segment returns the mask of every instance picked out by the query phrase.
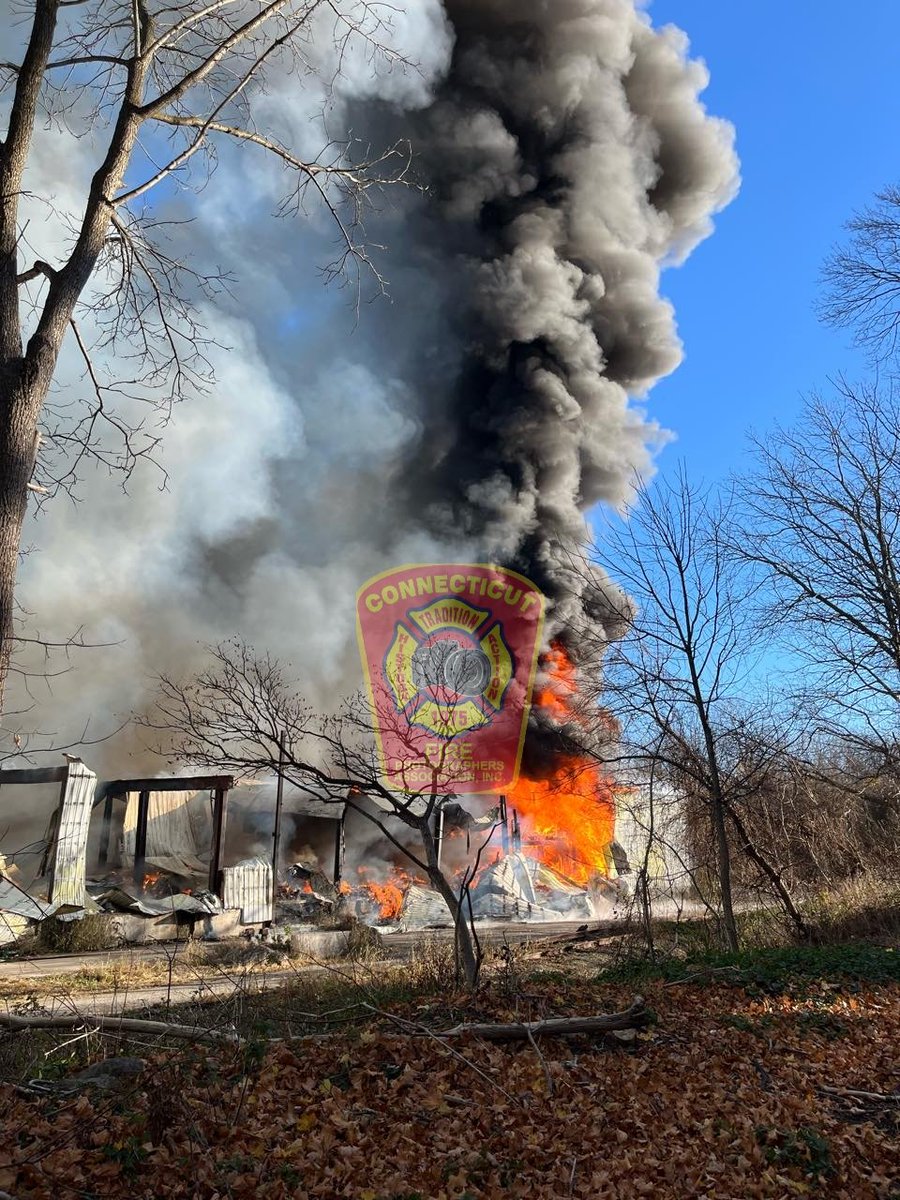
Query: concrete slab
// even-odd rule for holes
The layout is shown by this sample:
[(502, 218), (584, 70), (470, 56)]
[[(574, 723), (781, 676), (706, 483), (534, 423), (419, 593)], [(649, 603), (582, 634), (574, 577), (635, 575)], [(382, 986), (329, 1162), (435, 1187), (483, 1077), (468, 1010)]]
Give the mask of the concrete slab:
[(340, 957), (346, 953), (349, 943), (349, 932), (338, 930), (317, 930), (302, 926), (282, 926), (277, 930), (280, 935), (288, 934), (292, 954), (303, 955), (316, 960), (326, 960)]

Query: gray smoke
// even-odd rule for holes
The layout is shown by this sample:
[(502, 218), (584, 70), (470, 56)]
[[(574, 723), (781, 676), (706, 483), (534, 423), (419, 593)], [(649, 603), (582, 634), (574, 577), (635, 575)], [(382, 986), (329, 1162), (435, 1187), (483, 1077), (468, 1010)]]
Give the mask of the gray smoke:
[[(629, 402), (678, 365), (681, 355), (671, 307), (658, 293), (661, 267), (681, 260), (711, 229), (711, 216), (736, 194), (737, 167), (731, 126), (707, 116), (698, 97), (706, 82), (705, 68), (686, 59), (686, 39), (674, 29), (656, 32), (629, 0), (446, 0), (457, 39), (450, 70), (432, 105), (410, 122), (429, 199), (405, 224), (414, 241), (413, 267), (421, 280), (444, 293), (411, 367), (412, 392), (420, 398), (421, 434), (405, 477), (404, 501), (440, 539), (461, 531), (487, 556), (516, 567), (539, 583), (556, 604), (551, 631), (561, 632), (596, 619), (621, 613), (621, 600), (602, 579), (570, 570), (573, 549), (586, 541), (585, 512), (600, 500), (618, 506), (629, 497), (637, 473), (646, 475), (662, 431)], [(387, 124), (398, 133), (410, 123), (405, 113)]]
[[(239, 282), (202, 314), (218, 341), (234, 349), (214, 352), (219, 387), (177, 409), (161, 452), (169, 487), (144, 468), (124, 496), (100, 473), (83, 481), (79, 508), (60, 502), (28, 530), (36, 552), (23, 563), (23, 603), (43, 633), (58, 636), (82, 625), (88, 639), (117, 644), (76, 657), (74, 671), (21, 694), (22, 724), (64, 739), (106, 731), (148, 702), (158, 671), (189, 671), (202, 661), (202, 643), (237, 634), (289, 661), (313, 701), (325, 706), (359, 685), (352, 597), (366, 577), (396, 564), (433, 559), (497, 559), (530, 575), (552, 597), (555, 633), (590, 620), (612, 632), (615, 589), (568, 567), (586, 535), (585, 516), (598, 501), (620, 507), (666, 436), (640, 407), (653, 382), (676, 367), (682, 355), (671, 307), (659, 294), (660, 272), (684, 260), (737, 189), (732, 126), (708, 116), (700, 99), (708, 75), (675, 28), (656, 31), (633, 0), (445, 0), (402, 0), (396, 16), (400, 49), (422, 69), (407, 72), (352, 54), (334, 94), (289, 75), (269, 77), (263, 101), (272, 130), (312, 150), (322, 143), (316, 113), (326, 99), (328, 134), (351, 132), (364, 146), (410, 137), (422, 190), (392, 191), (367, 223), (370, 242), (380, 244), (393, 299), (363, 306), (357, 327), (340, 293), (323, 291), (315, 266), (330, 257), (333, 230), (324, 211), (292, 225), (270, 218), (284, 181), (266, 162), (223, 144), (216, 174), (202, 193), (176, 201), (196, 206), (197, 222), (173, 233), (201, 266), (221, 262)], [(51, 190), (59, 213), (78, 212), (82, 185), (102, 148), (102, 131), (78, 142), (51, 128), (43, 135), (28, 184), (36, 195)], [(123, 735), (85, 754), (100, 771), (155, 767), (138, 740)], [(29, 229), (38, 253), (52, 261), (65, 234), (42, 210)], [(78, 357), (69, 348), (60, 375), (59, 400), (84, 389)], [(70, 169), (59, 183), (57, 164), (64, 153)]]

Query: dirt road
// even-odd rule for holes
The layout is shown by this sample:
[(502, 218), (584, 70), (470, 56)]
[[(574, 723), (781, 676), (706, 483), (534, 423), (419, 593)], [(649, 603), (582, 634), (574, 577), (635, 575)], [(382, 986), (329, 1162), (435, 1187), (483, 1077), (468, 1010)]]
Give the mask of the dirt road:
[[(183, 982), (168, 981), (124, 986), (114, 991), (67, 991), (63, 982), (55, 995), (47, 993), (47, 981), (64, 975), (119, 966), (126, 973), (128, 967), (149, 964), (165, 971), (171, 963), (181, 973), (188, 941), (128, 947), (112, 950), (0, 962), (0, 1005), (7, 1011), (20, 1006), (25, 998), (18, 987), (15, 995), (2, 996), (4, 981), (24, 984), (34, 980), (41, 1005), (51, 1011), (94, 1015), (133, 1012), (163, 1004), (178, 1005), (204, 997), (223, 996), (250, 989), (263, 990), (279, 987), (300, 975), (310, 975), (340, 969), (341, 961), (292, 963), (290, 967), (249, 973), (238, 963), (228, 966), (198, 963), (190, 965), (191, 981)], [(576, 922), (530, 924), (486, 924), (478, 928), (479, 937), (485, 945), (508, 944), (512, 945), (572, 934), (580, 927)], [(382, 932), (387, 965), (408, 959), (423, 942), (433, 939), (446, 942), (453, 935), (449, 929)], [(602, 937), (622, 933), (622, 921), (609, 921), (590, 926)]]

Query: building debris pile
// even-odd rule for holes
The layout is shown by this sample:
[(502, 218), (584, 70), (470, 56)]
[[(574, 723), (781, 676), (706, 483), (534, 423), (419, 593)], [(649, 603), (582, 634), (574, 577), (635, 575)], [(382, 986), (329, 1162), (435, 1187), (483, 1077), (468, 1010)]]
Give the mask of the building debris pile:
[[(51, 813), (44, 835), (33, 842), (21, 861), (31, 863), (31, 872), (0, 855), (0, 946), (9, 945), (50, 917), (69, 922), (91, 914), (109, 914), (114, 935), (126, 943), (196, 935), (215, 938), (274, 925), (288, 933), (298, 926), (342, 928), (356, 921), (389, 930), (448, 927), (452, 920), (445, 900), (422, 872), (404, 865), (397, 843), (362, 842), (359, 831), (353, 835), (354, 860), (349, 879), (345, 878), (345, 823), (350, 807), (292, 796), (284, 814), (293, 827), (276, 877), (273, 873), (272, 832), (274, 790), (261, 785), (239, 790), (233, 798), (227, 850), (225, 821), (231, 777), (99, 781), (80, 760), (70, 759), (64, 767), (0, 772), (0, 802), (26, 804), (43, 787)], [(590, 868), (564, 869), (573, 860), (573, 846), (563, 837), (544, 834), (501, 797), (499, 807), (488, 807), (495, 798), (484, 797), (485, 812), (449, 800), (435, 812), (444, 876), (458, 894), (464, 874), (470, 875), (470, 909), (475, 921), (588, 921), (616, 916), (628, 894), (632, 863), (645, 859), (639, 825), (616, 815), (616, 840), (599, 849), (591, 842)], [(659, 876), (669, 869), (661, 860), (654, 868)], [(371, 823), (361, 818), (370, 839)]]

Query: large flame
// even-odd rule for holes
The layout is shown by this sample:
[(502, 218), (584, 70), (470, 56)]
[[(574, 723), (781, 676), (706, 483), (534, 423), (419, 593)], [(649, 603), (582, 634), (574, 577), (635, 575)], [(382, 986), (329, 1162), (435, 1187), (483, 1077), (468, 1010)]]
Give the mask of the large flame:
[[(522, 777), (506, 797), (509, 816), (517, 814), (523, 851), (581, 886), (609, 873), (609, 849), (614, 837), (616, 788), (590, 756), (560, 755), (550, 776), (539, 778)], [(563, 648), (555, 644), (543, 661), (547, 683), (535, 693), (534, 703), (559, 723), (582, 723), (586, 718), (577, 710), (578, 686), (576, 667)], [(377, 908), (380, 920), (396, 920), (401, 915), (408, 888), (414, 883), (428, 886), (427, 882), (398, 865), (377, 870), (363, 865), (356, 867), (360, 883), (351, 889), (344, 884), (341, 888)], [(501, 856), (500, 848), (483, 860), (482, 869)], [(448, 831), (448, 837), (462, 836), (462, 830)]]
[[(598, 875), (608, 875), (608, 851), (614, 836), (616, 788), (590, 757), (561, 756), (555, 769), (548, 778), (520, 777), (516, 787), (507, 794), (508, 808), (517, 812), (521, 827), (523, 847), (531, 855), (578, 883), (585, 884)], [(582, 721), (576, 710), (577, 680), (575, 665), (560, 645), (554, 645), (543, 663), (548, 677), (547, 684), (536, 693), (534, 703), (561, 722)]]
[(378, 906), (380, 919), (391, 920), (396, 919), (400, 916), (407, 890), (412, 883), (424, 884), (428, 882), (412, 875), (401, 867), (395, 866), (392, 870), (391, 878), (387, 880), (379, 880), (371, 878), (371, 869), (365, 866), (360, 866), (356, 869), (361, 880), (360, 889), (372, 901)]

